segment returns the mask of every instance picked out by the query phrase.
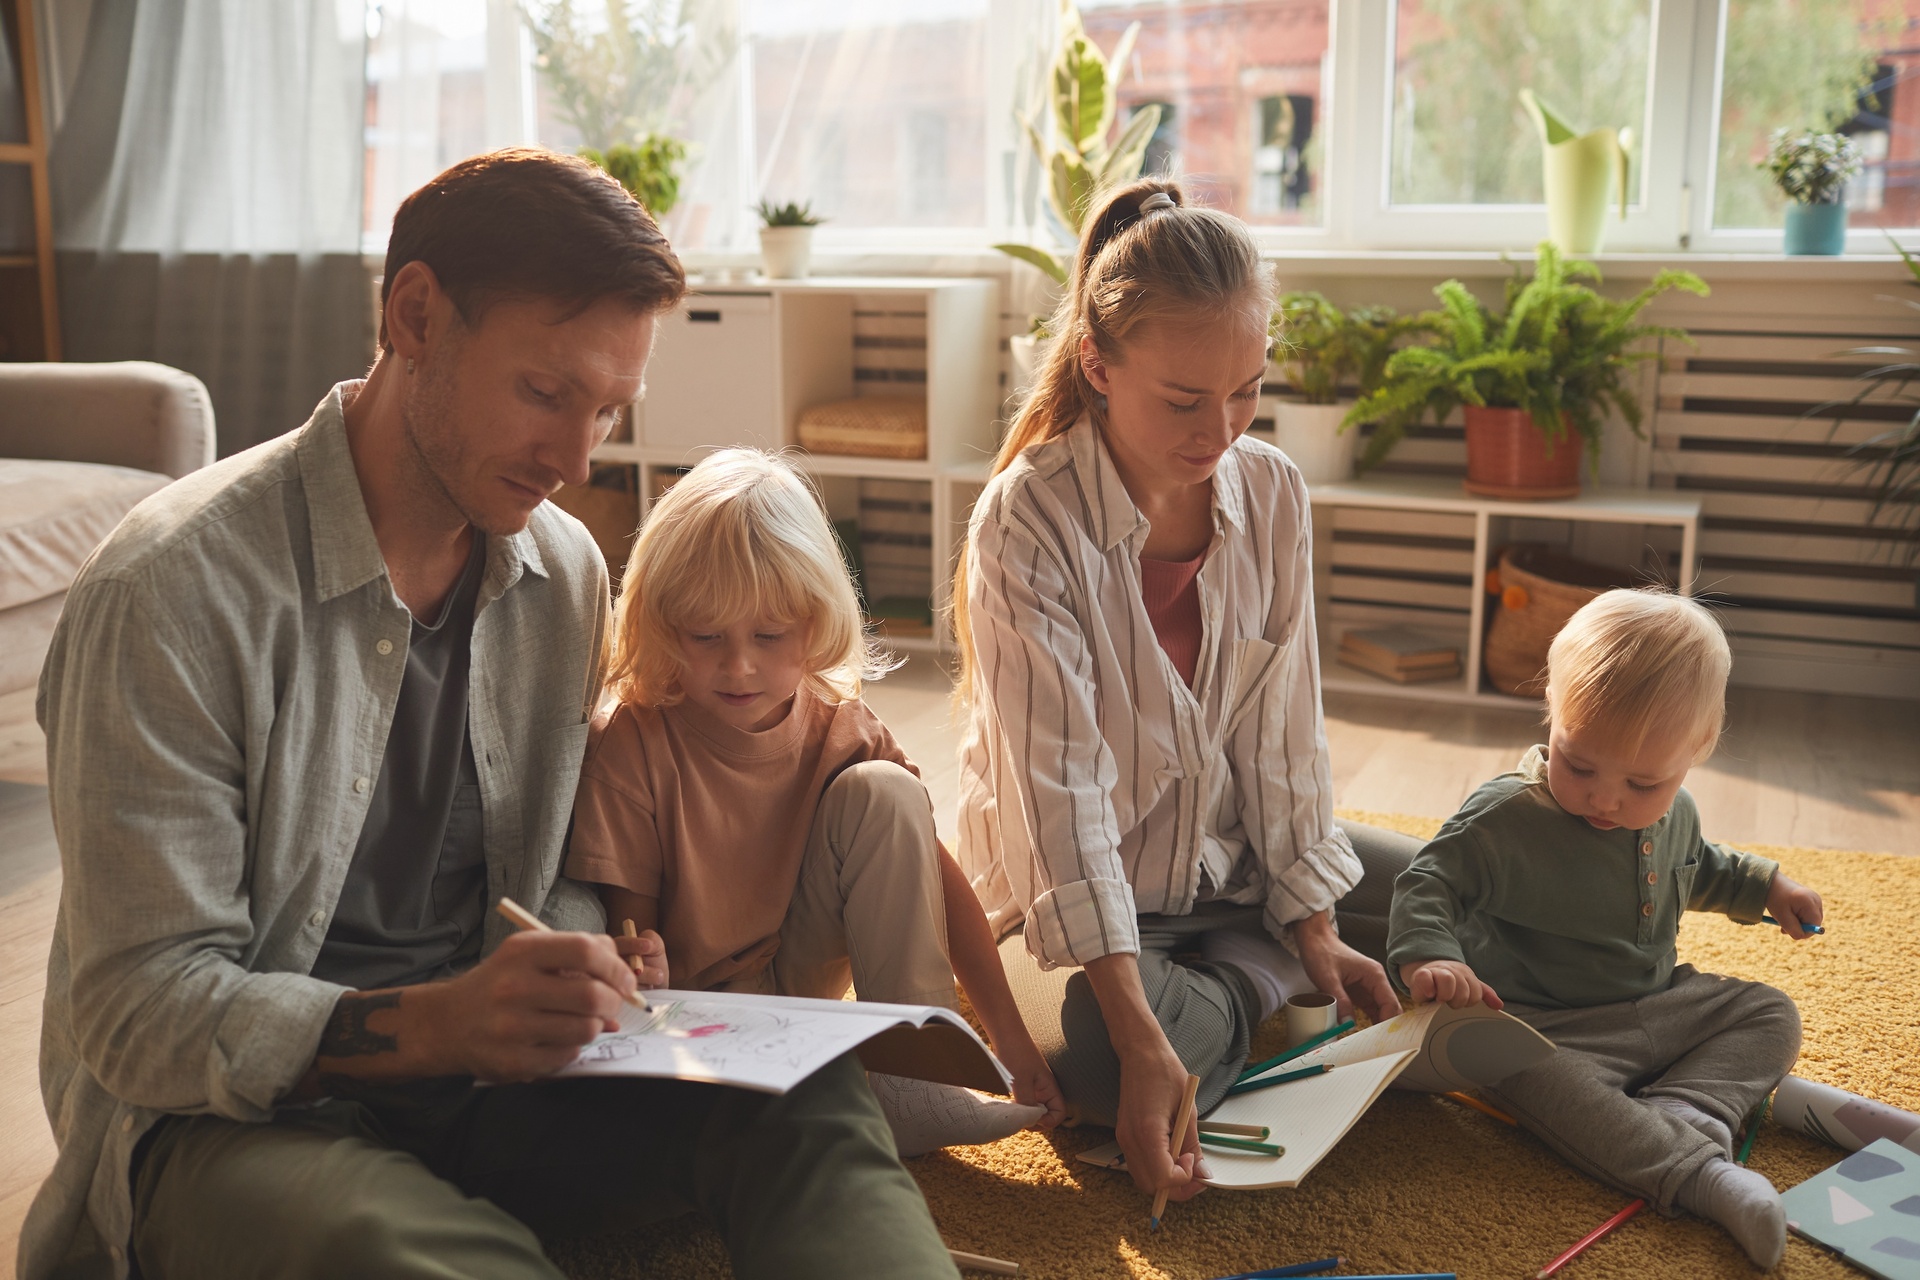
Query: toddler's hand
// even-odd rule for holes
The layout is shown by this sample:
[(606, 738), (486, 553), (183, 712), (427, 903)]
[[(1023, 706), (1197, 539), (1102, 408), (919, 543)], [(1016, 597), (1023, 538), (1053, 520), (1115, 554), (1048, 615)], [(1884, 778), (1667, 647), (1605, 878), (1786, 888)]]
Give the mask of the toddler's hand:
[(613, 939), (621, 957), (632, 967), (632, 957), (639, 957), (641, 964), (634, 969), (637, 983), (643, 990), (669, 987), (669, 965), (663, 940), (657, 931), (646, 930), (633, 937), (617, 937)]
[(1822, 924), (1824, 909), (1820, 894), (1791, 879), (1782, 872), (1776, 872), (1767, 897), (1767, 908), (1785, 934), (1796, 941), (1810, 936), (1804, 926)]
[(1481, 981), (1469, 966), (1461, 962), (1441, 960), (1428, 962), (1411, 962), (1400, 967), (1402, 979), (1413, 1002), (1438, 1001), (1458, 1010), (1483, 1001), (1489, 1009), (1500, 1010), (1504, 1003), (1492, 987)]

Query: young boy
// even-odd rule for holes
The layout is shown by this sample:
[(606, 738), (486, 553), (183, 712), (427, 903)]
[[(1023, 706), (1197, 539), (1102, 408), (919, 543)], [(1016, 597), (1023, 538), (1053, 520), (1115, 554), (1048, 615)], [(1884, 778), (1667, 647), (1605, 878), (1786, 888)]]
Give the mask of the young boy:
[(1503, 1006), (1556, 1043), (1555, 1057), (1481, 1091), (1577, 1167), (1673, 1214), (1676, 1205), (1722, 1225), (1762, 1269), (1776, 1266), (1784, 1251), (1785, 1223), (1778, 1195), (1766, 1178), (1732, 1162), (1732, 1135), (1797, 1060), (1801, 1023), (1791, 999), (1771, 987), (1676, 965), (1675, 938), (1683, 910), (1716, 911), (1747, 924), (1769, 911), (1795, 940), (1823, 918), (1820, 896), (1786, 877), (1775, 862), (1705, 841), (1692, 798), (1680, 788), (1688, 769), (1711, 755), (1722, 729), (1730, 653), (1718, 623), (1701, 604), (1666, 592), (1615, 590), (1579, 610), (1549, 651), (1548, 744), (1531, 748), (1516, 770), (1480, 787), (1396, 882), (1387, 961), (1413, 999)]

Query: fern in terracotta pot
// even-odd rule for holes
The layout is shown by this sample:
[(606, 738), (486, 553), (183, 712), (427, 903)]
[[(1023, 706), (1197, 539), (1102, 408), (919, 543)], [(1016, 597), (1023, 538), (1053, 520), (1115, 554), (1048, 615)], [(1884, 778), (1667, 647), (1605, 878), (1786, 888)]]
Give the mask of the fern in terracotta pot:
[(1442, 309), (1425, 315), (1438, 341), (1397, 352), (1388, 362), (1382, 386), (1353, 406), (1344, 426), (1374, 422), (1374, 434), (1358, 465), (1362, 472), (1379, 463), (1407, 431), (1431, 413), (1436, 425), (1463, 407), (1467, 426), (1468, 492), (1505, 498), (1544, 499), (1577, 495), (1581, 456), (1597, 464), (1605, 421), (1616, 409), (1638, 436), (1643, 434), (1641, 408), (1627, 377), (1634, 365), (1658, 355), (1641, 344), (1653, 337), (1688, 338), (1681, 328), (1638, 323), (1639, 314), (1654, 298), (1675, 289), (1704, 297), (1708, 286), (1690, 271), (1664, 270), (1632, 298), (1617, 301), (1595, 291), (1601, 274), (1591, 263), (1566, 260), (1551, 243), (1542, 242), (1531, 278), (1521, 269), (1508, 281), (1501, 311), (1484, 306), (1456, 279), (1435, 288)]

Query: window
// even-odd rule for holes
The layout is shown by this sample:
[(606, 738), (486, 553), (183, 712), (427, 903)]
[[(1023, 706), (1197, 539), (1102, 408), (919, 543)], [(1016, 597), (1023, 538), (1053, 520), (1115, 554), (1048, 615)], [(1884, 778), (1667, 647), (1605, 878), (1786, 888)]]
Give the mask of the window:
[(1194, 186), (1203, 201), (1260, 225), (1313, 226), (1324, 219), (1320, 197), (1322, 96), (1332, 33), (1329, 0), (1209, 0), (1199, 3), (1170, 0), (1081, 0), (1082, 20), (1095, 43), (1110, 54), (1128, 26), (1137, 21), (1142, 27), (1119, 92), (1127, 113), (1153, 103), (1162, 107), (1162, 117), (1148, 148), (1142, 172), (1177, 173)]
[(1849, 224), (1856, 228), (1920, 226), (1920, 46), (1920, 0), (1802, 0), (1789, 7), (1772, 0), (1725, 0), (1713, 212), (1715, 226), (1735, 229), (1780, 227), (1785, 205), (1758, 163), (1765, 157), (1770, 133), (1777, 127), (1835, 130), (1850, 135), (1861, 150), (1867, 167), (1848, 189)]

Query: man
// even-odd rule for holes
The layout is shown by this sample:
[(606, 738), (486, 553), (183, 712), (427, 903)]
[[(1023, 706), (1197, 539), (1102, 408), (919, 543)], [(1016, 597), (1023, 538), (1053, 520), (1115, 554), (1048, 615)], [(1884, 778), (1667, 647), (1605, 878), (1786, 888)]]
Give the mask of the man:
[[(599, 689), (608, 579), (581, 526), (543, 502), (562, 482), (585, 483), (591, 452), (640, 392), (657, 313), (684, 295), (684, 273), (649, 217), (619, 186), (579, 160), (513, 149), (463, 161), (412, 195), (397, 212), (386, 263), (380, 355), (366, 382), (337, 386), (303, 428), (185, 479), (137, 508), (100, 549), (72, 589), (38, 692), (65, 883), (49, 968), (41, 1078), (60, 1159), (28, 1215), (20, 1274), (206, 1280), (240, 1277), (557, 1276), (537, 1238), (701, 1207), (724, 1233), (740, 1276), (952, 1276), (953, 1269), (856, 1064), (841, 1059), (781, 1099), (677, 1082), (606, 1080), (535, 1083), (611, 1022), (634, 983), (589, 892), (557, 876), (589, 716)], [(489, 907), (507, 895), (536, 910), (557, 932), (515, 934)]]

